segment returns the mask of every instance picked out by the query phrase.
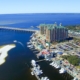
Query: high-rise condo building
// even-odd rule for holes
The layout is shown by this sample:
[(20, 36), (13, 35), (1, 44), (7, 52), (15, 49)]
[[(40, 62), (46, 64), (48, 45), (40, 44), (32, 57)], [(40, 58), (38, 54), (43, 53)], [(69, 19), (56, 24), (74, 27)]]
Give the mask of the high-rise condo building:
[(40, 33), (41, 35), (45, 35), (46, 36), (46, 40), (50, 42), (58, 41), (62, 41), (67, 39), (68, 37), (68, 30), (63, 26), (61, 26), (61, 23), (58, 27), (57, 24), (41, 24), (39, 25), (40, 29)]

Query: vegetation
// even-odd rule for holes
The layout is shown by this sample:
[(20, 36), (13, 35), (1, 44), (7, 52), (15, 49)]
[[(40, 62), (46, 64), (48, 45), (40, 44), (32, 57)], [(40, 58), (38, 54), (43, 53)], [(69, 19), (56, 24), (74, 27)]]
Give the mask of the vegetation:
[(74, 36), (73, 40), (76, 41), (80, 41), (80, 38), (75, 38)]
[(75, 25), (73, 26), (66, 26), (67, 29), (72, 30), (79, 31), (80, 29), (80, 25)]
[(80, 62), (80, 58), (76, 57), (78, 56), (72, 55), (65, 55), (61, 57), (69, 61), (69, 63), (75, 66), (78, 66)]
[(77, 69), (80, 69), (80, 66), (76, 66)]

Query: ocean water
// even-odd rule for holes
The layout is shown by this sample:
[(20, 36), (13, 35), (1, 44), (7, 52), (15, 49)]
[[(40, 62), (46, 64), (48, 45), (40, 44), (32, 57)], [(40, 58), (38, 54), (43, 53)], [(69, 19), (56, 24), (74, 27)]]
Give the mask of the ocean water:
[[(26, 32), (17, 32), (4, 30), (0, 30), (0, 45), (9, 44), (15, 43), (12, 41), (16, 40), (18, 41), (15, 48), (10, 50), (8, 53), (8, 57), (6, 58), (6, 62), (2, 65), (0, 67), (0, 80), (35, 80), (37, 79), (33, 76), (31, 76), (30, 71), (30, 61), (33, 59), (37, 60), (35, 53), (29, 49), (28, 49), (26, 44), (30, 39), (30, 35), (31, 37), (32, 33)], [(36, 26), (37, 26), (41, 23), (52, 23), (57, 22), (59, 25), (60, 21), (63, 25), (75, 25), (80, 24), (80, 14), (8, 14), (10, 15), (6, 14), (8, 15), (0, 15), (0, 25), (3, 26), (13, 27), (24, 28), (30, 28), (30, 26), (34, 26), (36, 30)], [(72, 77), (67, 74), (59, 74), (59, 71), (54, 68), (53, 68), (50, 66), (49, 66), (48, 62), (41, 62), (39, 63), (44, 72), (44, 74), (50, 78), (50, 80), (72, 80)], [(24, 45), (22, 45), (18, 42), (20, 42)]]
[[(30, 68), (31, 66), (30, 61), (33, 59), (38, 60), (36, 57), (36, 53), (32, 53), (35, 51), (33, 51), (28, 48), (27, 47), (26, 43), (30, 40), (30, 37), (32, 33), (28, 32), (19, 32), (4, 30), (0, 30), (0, 37), (1, 35), (0, 41), (0, 45), (9, 44), (15, 43), (12, 41), (17, 40), (18, 42), (16, 43), (16, 47), (12, 49), (8, 52), (8, 58), (7, 56), (5, 60), (7, 61), (3, 64), (1, 65), (0, 66), (0, 80), (37, 80), (34, 75), (33, 77), (30, 72)], [(45, 76), (48, 76), (50, 80), (60, 80), (58, 79), (63, 80), (70, 80), (73, 78), (67, 74), (59, 74), (59, 70), (57, 70), (54, 68), (50, 66), (49, 67), (49, 63), (44, 61), (42, 62), (40, 62), (39, 65), (40, 65), (42, 70), (43, 70)], [(19, 43), (21, 42), (22, 44)]]
[(10, 14), (0, 15), (0, 25), (4, 26), (13, 27), (26, 28), (30, 28), (30, 26), (34, 26), (35, 27), (42, 23), (47, 23), (50, 24), (48, 23), (54, 24), (52, 23), (57, 22), (57, 24), (62, 23), (62, 25), (65, 25), (63, 26), (68, 25), (76, 25), (80, 24), (80, 14), (78, 13), (73, 14), (75, 13), (46, 13), (44, 14)]

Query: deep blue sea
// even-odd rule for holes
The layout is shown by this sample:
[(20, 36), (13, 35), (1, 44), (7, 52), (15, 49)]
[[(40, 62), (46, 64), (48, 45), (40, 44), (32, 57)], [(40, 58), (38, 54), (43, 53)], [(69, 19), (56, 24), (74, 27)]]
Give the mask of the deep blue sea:
[[(35, 57), (35, 53), (29, 49), (28, 49), (26, 44), (30, 39), (30, 37), (32, 33), (28, 32), (17, 32), (4, 30), (0, 30), (0, 45), (8, 44), (12, 44), (14, 40), (15, 40), (19, 41), (16, 43), (16, 47), (15, 48), (10, 50), (8, 53), (8, 57), (6, 58), (6, 62), (2, 65), (0, 65), (0, 80), (35, 80), (37, 79), (33, 76), (31, 76), (30, 71), (30, 60), (34, 59), (37, 60), (36, 55)], [(32, 29), (37, 29), (36, 26), (37, 26), (42, 23), (49, 23), (47, 24), (51, 23), (51, 24), (55, 22), (57, 22), (57, 24), (62, 23), (62, 25), (76, 25), (80, 24), (80, 14), (64, 14), (62, 13), (58, 14), (58, 13), (53, 14), (49, 14), (45, 13), (47, 14), (10, 14), (0, 15), (0, 26), (16, 27), (21, 28), (31, 28), (31, 26), (34, 26), (35, 28)], [(50, 67), (48, 63), (46, 62), (41, 62), (38, 64), (40, 64), (42, 69), (43, 69), (45, 75), (49, 77), (50, 79), (51, 80), (70, 80), (73, 78), (66, 74), (59, 74), (58, 70), (57, 70), (54, 68)], [(18, 42), (20, 42), (24, 45), (22, 45)]]
[(74, 14), (76, 13), (48, 13), (42, 14), (44, 13), (40, 14), (39, 13), (37, 14), (10, 14), (0, 15), (0, 25), (8, 26), (9, 27), (13, 27), (26, 28), (30, 28), (30, 26), (34, 26), (35, 27), (42, 23), (49, 23), (54, 24), (52, 23), (57, 22), (57, 24), (62, 23), (62, 25), (65, 25), (63, 26), (68, 25), (74, 25), (78, 24), (76, 25), (80, 24), (80, 14), (78, 13)]

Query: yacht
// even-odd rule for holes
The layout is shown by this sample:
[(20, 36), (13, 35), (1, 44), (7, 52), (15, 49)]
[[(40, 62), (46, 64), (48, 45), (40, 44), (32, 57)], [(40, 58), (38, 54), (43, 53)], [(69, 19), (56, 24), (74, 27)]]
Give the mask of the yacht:
[(61, 67), (58, 65), (55, 67), (58, 69)]
[(53, 65), (56, 69), (57, 65), (55, 62)]
[(35, 60), (31, 60), (31, 64), (33, 67), (37, 67), (35, 66), (37, 65)]
[(41, 70), (36, 67), (35, 68), (34, 66), (33, 71), (36, 75), (41, 75), (43, 73), (42, 70)]
[(30, 45), (31, 43), (32, 42), (27, 42), (27, 45)]
[(33, 71), (32, 73), (31, 71), (31, 75), (34, 75)]
[(41, 80), (49, 80), (48, 77), (41, 77)]
[(35, 47), (33, 45), (28, 45), (27, 47), (31, 48)]
[(39, 67), (34, 67), (30, 70), (32, 70), (31, 75), (36, 75), (37, 76), (43, 74), (42, 70), (39, 69)]
[(63, 68), (62, 67), (59, 71), (60, 74), (65, 73), (67, 71)]
[(52, 65), (56, 62), (51, 62), (50, 65), (54, 66)]
[(60, 66), (59, 65), (55, 63), (54, 66), (56, 69), (60, 68)]

